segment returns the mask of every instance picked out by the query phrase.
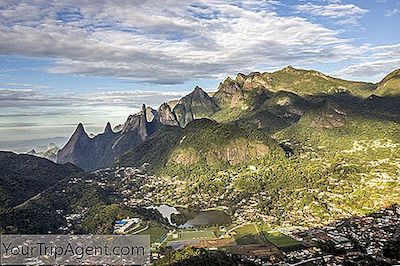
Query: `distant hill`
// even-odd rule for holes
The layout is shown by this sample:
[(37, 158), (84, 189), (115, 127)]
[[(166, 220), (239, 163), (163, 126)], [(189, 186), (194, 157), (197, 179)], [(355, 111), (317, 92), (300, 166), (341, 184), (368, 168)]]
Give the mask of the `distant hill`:
[(38, 147), (38, 149), (33, 149), (26, 154), (34, 155), (36, 156), (45, 158), (51, 161), (56, 162), (57, 156), (57, 154), (60, 149), (58, 146), (53, 143), (52, 143), (47, 146), (42, 147)]
[(0, 211), (5, 209), (14, 207), (32, 197), (61, 180), (65, 178), (76, 174), (82, 171), (81, 169), (69, 163), (63, 165), (57, 164), (46, 159), (37, 157), (32, 155), (20, 154), (20, 155), (10, 152), (0, 152)]

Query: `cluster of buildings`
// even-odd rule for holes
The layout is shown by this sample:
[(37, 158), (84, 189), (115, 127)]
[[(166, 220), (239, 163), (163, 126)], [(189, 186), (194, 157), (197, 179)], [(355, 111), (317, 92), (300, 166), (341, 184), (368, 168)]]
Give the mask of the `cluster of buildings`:
[[(357, 217), (334, 223), (324, 227), (311, 229), (288, 227), (285, 234), (301, 244), (288, 248), (278, 248), (279, 252), (275, 252), (273, 260), (294, 265), (307, 262), (328, 265), (340, 265), (345, 261), (354, 260), (366, 257), (374, 261), (382, 261), (386, 263), (400, 263), (384, 257), (383, 251), (385, 246), (396, 233), (396, 229), (400, 232), (400, 206), (395, 206), (367, 216)], [(245, 222), (269, 223), (274, 221), (274, 217), (263, 214), (258, 210), (258, 206), (260, 197), (269, 200), (266, 193), (237, 202), (234, 190), (228, 183), (225, 194), (217, 196), (209, 194), (189, 193), (187, 189), (188, 182), (177, 177), (161, 178), (151, 175), (147, 175), (137, 168), (123, 167), (116, 169), (106, 169), (93, 172), (93, 184), (113, 192), (119, 197), (118, 201), (129, 206), (141, 206), (146, 207), (151, 205), (164, 204), (191, 206), (195, 203), (197, 207), (201, 209), (214, 208), (223, 206), (228, 207), (234, 224), (241, 224)], [(115, 222), (114, 229), (115, 233), (123, 235), (142, 223), (141, 218), (128, 218)], [(242, 247), (238, 251), (240, 255), (257, 263), (263, 263), (267, 265), (271, 262), (270, 258), (261, 258), (248, 253), (246, 248)], [(198, 245), (211, 246), (210, 241), (214, 241), (212, 248), (216, 248), (220, 243), (224, 244), (227, 239), (197, 239)], [(74, 220), (81, 220), (81, 216), (68, 215), (69, 222), (72, 226)], [(259, 247), (248, 246), (250, 250), (259, 252)], [(71, 178), (71, 182), (80, 182)], [(177, 241), (172, 236), (170, 241)]]
[[(320, 228), (307, 230), (295, 230), (290, 232), (290, 236), (299, 241), (304, 245), (304, 249), (289, 252), (285, 254), (287, 261), (296, 262), (313, 259), (318, 259), (322, 261), (327, 265), (339, 265), (346, 261), (358, 261), (363, 260), (371, 263), (392, 264), (399, 264), (400, 260), (385, 257), (384, 250), (388, 243), (397, 237), (397, 244), (400, 240), (400, 206), (394, 206), (366, 216), (355, 217), (342, 221), (333, 223), (328, 226)], [(400, 252), (399, 246), (397, 252)]]
[(140, 225), (141, 221), (141, 218), (129, 218), (128, 216), (128, 218), (116, 221), (114, 227), (114, 233), (117, 234), (125, 234), (132, 230)]

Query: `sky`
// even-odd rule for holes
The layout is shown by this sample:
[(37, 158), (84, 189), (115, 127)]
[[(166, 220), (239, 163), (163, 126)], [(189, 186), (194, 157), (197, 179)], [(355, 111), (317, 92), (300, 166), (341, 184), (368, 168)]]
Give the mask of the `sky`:
[(114, 125), (123, 123), (128, 115), (138, 112), (142, 103), (156, 108), (163, 102), (182, 97), (198, 85), (207, 91), (214, 91), (222, 80), (239, 72), (248, 73), (255, 71), (274, 71), (289, 65), (299, 68), (314, 69), (336, 77), (354, 80), (378, 82), (387, 74), (400, 67), (400, 0), (260, 0), (256, 1), (220, 0), (113, 0), (79, 0), (32, 0), (28, 1), (0, 0), (0, 149), (23, 151), (51, 141), (61, 145), (72, 132), (78, 123), (82, 122), (88, 132), (100, 133), (108, 120)]

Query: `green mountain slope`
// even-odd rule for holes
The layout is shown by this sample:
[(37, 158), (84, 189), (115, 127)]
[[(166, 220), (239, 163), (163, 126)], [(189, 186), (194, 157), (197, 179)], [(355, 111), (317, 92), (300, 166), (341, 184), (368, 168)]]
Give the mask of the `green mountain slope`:
[(380, 83), (379, 82), (377, 87), (376, 94), (382, 96), (388, 96), (399, 95), (400, 93), (400, 69), (398, 69), (387, 75)]
[[(206, 119), (194, 120), (185, 127), (164, 132), (144, 146), (136, 147), (137, 159), (145, 157), (148, 163), (157, 165), (157, 175), (175, 184), (158, 187), (164, 193), (159, 199), (179, 205), (189, 205), (204, 208), (227, 206), (233, 216), (246, 220), (278, 224), (282, 222), (299, 225), (315, 225), (346, 217), (368, 213), (399, 202), (400, 142), (400, 102), (391, 86), (389, 96), (377, 96), (376, 84), (347, 81), (330, 77), (315, 71), (300, 70), (289, 67), (273, 73), (252, 73), (248, 75), (239, 74), (235, 79), (229, 78), (222, 83), (212, 99), (220, 108), (210, 116), (214, 121)], [(398, 75), (394, 72), (385, 79), (386, 84), (395, 84)]]
[(22, 203), (29, 198), (34, 196), (52, 185), (65, 178), (73, 175), (83, 170), (71, 164), (60, 165), (52, 162), (46, 159), (30, 155), (20, 155), (10, 152), (0, 152), (0, 211), (5, 209), (10, 208)]
[(167, 163), (172, 165), (177, 164), (189, 165), (194, 164), (216, 165), (221, 164), (225, 164), (232, 165), (242, 163), (258, 157), (266, 156), (280, 149), (277, 144), (269, 138), (267, 134), (260, 131), (243, 128), (235, 124), (219, 124), (213, 121), (204, 119), (193, 121), (182, 133), (182, 138), (170, 157)]
[(149, 169), (155, 170), (159, 170), (167, 165), (170, 167), (176, 166), (199, 165), (230, 165), (239, 164), (260, 157), (267, 156), (274, 153), (283, 153), (283, 151), (276, 142), (271, 139), (267, 133), (254, 129), (242, 127), (236, 124), (220, 124), (214, 121), (207, 119), (199, 119), (188, 124), (183, 130), (175, 127), (166, 127), (160, 130), (152, 139), (122, 155), (116, 163), (120, 165), (131, 165), (140, 166), (146, 163), (150, 164)]

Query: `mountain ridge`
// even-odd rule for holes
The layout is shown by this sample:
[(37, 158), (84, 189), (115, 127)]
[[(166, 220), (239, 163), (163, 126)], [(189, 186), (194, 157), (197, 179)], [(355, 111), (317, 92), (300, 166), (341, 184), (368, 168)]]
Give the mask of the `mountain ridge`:
[[(118, 132), (112, 131), (111, 126), (108, 122), (103, 133), (91, 138), (87, 136), (82, 124), (79, 124), (67, 143), (57, 154), (57, 163), (72, 162), (87, 170), (91, 170), (111, 166), (118, 157), (130, 150), (138, 147), (153, 137), (157, 131), (165, 125), (184, 128), (193, 121), (204, 118), (215, 120), (219, 123), (238, 123), (246, 127), (275, 132), (296, 123), (308, 111), (319, 106), (318, 102), (326, 100), (335, 95), (345, 95), (344, 99), (358, 98), (357, 104), (372, 104), (365, 100), (381, 93), (379, 88), (391, 81), (398, 78), (398, 72), (394, 71), (377, 84), (348, 81), (328, 76), (318, 71), (297, 69), (290, 66), (274, 72), (253, 72), (249, 74), (238, 73), (235, 79), (228, 77), (220, 83), (216, 92), (211, 96), (197, 85), (191, 93), (178, 100), (172, 107), (167, 103), (162, 103), (156, 111), (150, 107), (142, 106), (141, 112), (129, 116)], [(340, 126), (343, 122), (342, 115), (335, 112), (332, 106), (337, 105), (337, 100), (328, 105), (326, 110), (319, 113), (320, 118), (314, 121), (313, 126), (331, 127)], [(381, 100), (377, 100), (377, 106), (381, 105)]]

